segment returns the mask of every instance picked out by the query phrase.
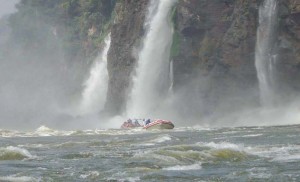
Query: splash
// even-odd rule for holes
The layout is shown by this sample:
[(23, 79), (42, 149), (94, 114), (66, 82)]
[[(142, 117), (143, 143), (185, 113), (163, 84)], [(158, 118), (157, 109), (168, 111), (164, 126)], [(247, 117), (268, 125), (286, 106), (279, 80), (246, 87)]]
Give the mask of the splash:
[(131, 117), (141, 118), (146, 117), (151, 113), (151, 116), (158, 112), (160, 104), (168, 92), (170, 85), (169, 68), (170, 70), (170, 50), (172, 41), (173, 29), (170, 13), (172, 8), (176, 2), (176, 0), (152, 0), (149, 7), (149, 12), (146, 19), (145, 26), (148, 30), (146, 35), (144, 38), (144, 44), (142, 49), (139, 54), (138, 65), (136, 69), (136, 75), (133, 79), (134, 84), (131, 95), (128, 102), (127, 109), (127, 114)]
[(104, 105), (106, 100), (106, 96), (108, 84), (107, 58), (107, 56), (111, 41), (111, 37), (110, 34), (106, 37), (105, 42), (105, 46), (103, 50), (98, 57), (97, 57), (95, 62), (91, 68), (89, 77), (84, 84), (84, 89), (82, 93), (82, 99), (80, 107), (80, 112), (82, 115), (87, 114), (95, 113), (99, 111), (104, 108)]
[(8, 176), (2, 177), (0, 175), (0, 181), (13, 182), (37, 182), (41, 180), (37, 179), (36, 179), (32, 177), (24, 176), (10, 175), (12, 176)]
[(275, 73), (276, 55), (274, 49), (275, 38), (277, 22), (278, 12), (278, 7), (277, 0), (265, 0), (263, 4), (259, 9), (259, 26), (257, 30), (257, 37), (255, 57), (255, 65), (257, 70), (257, 74), (258, 78), (261, 97), (261, 102), (262, 106), (267, 107), (273, 107), (276, 101), (275, 84), (276, 84), (275, 79)]
[(174, 171), (187, 171), (194, 170), (198, 170), (202, 169), (202, 168), (201, 164), (192, 164), (194, 165), (183, 166), (179, 165), (171, 167), (164, 168), (161, 170)]
[(0, 148), (0, 161), (7, 160), (22, 160), (26, 158), (33, 158), (33, 156), (25, 149), (17, 147), (10, 146), (5, 148)]

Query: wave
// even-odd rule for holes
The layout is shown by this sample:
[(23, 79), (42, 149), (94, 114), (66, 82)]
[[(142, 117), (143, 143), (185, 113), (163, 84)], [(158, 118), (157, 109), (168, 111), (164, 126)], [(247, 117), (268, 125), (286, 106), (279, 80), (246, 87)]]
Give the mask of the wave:
[(29, 152), (28, 150), (22, 148), (10, 146), (9, 146), (5, 148), (0, 148), (0, 161), (7, 160), (22, 160), (28, 158), (33, 158), (33, 157)]
[(300, 150), (300, 145), (288, 145), (286, 146), (269, 146), (250, 148), (248, 151), (255, 155), (262, 157), (267, 158), (271, 161), (280, 162), (291, 162), (300, 161), (300, 154), (299, 156)]
[(272, 174), (269, 173), (267, 168), (261, 167), (255, 167), (253, 168), (245, 170), (249, 173), (250, 178), (255, 179), (255, 178), (260, 179), (268, 179), (267, 181), (271, 179), (272, 175)]
[(235, 162), (244, 160), (248, 158), (248, 154), (244, 152), (237, 151), (228, 149), (217, 149), (219, 150), (212, 151), (211, 154), (215, 159), (220, 160), (232, 161)]
[(245, 138), (256, 137), (263, 136), (263, 134), (248, 134), (250, 135), (239, 136)]
[(107, 178), (105, 181), (110, 181), (125, 182), (134, 182), (141, 181), (140, 177), (125, 177), (126, 173), (122, 172), (121, 173), (117, 173), (112, 177)]
[(74, 153), (70, 154), (67, 154), (61, 157), (64, 159), (81, 159), (93, 157), (93, 154), (91, 153)]
[[(228, 158), (237, 157), (237, 159), (243, 159), (248, 156), (254, 156), (266, 158), (270, 160), (270, 161), (281, 162), (291, 162), (300, 161), (300, 154), (299, 156), (300, 149), (300, 145), (275, 146), (250, 146), (246, 147), (242, 144), (235, 144), (227, 142), (223, 142), (219, 143), (209, 142), (211, 143), (197, 143), (199, 144), (216, 150), (212, 152), (213, 155), (219, 158), (224, 158), (222, 159)], [(258, 135), (251, 135), (250, 137), (260, 136), (260, 134), (256, 134)]]
[(13, 175), (11, 176), (1, 177), (0, 175), (0, 181), (11, 182), (36, 182), (41, 181), (37, 179), (32, 177), (24, 176), (17, 176)]
[(26, 132), (11, 130), (1, 130), (0, 128), (0, 137), (12, 138), (13, 137), (39, 137), (60, 136), (76, 136), (97, 135), (113, 135), (111, 136), (120, 135), (132, 135), (147, 132), (143, 129), (132, 129), (128, 130), (118, 129), (104, 129), (84, 130), (71, 130), (67, 131), (61, 130), (56, 130), (43, 125), (42, 125), (34, 131), (30, 131)]
[(36, 131), (31, 134), (34, 136), (66, 136), (70, 135), (75, 131), (60, 131), (49, 128), (43, 125), (41, 126), (40, 127), (36, 129)]
[(1, 130), (0, 128), (0, 136), (3, 137), (10, 137), (14, 136), (18, 133), (20, 132), (9, 130)]
[(171, 136), (167, 134), (163, 135), (160, 135), (153, 139), (148, 142), (153, 143), (163, 143), (169, 141), (173, 140), (172, 139), (172, 136)]
[(95, 180), (100, 174), (98, 171), (88, 171), (87, 173), (83, 174), (80, 175), (80, 178), (85, 179)]
[(212, 142), (207, 143), (200, 142), (196, 144), (200, 144), (198, 145), (203, 146), (216, 149), (229, 149), (238, 151), (242, 151), (246, 149), (245, 148), (242, 144), (239, 145), (227, 142), (222, 142), (218, 143)]
[(171, 141), (175, 139), (177, 140), (178, 139), (168, 134), (163, 134), (165, 135), (161, 135), (154, 137), (156, 138), (151, 139), (144, 143), (138, 144), (136, 145), (139, 146), (153, 146), (157, 144), (160, 144), (165, 143), (169, 141)]
[(212, 143), (207, 143), (184, 145), (179, 145), (163, 147), (158, 148), (154, 149), (149, 149), (142, 152), (138, 152), (133, 156), (134, 160), (140, 160), (155, 161), (158, 165), (163, 166), (168, 166), (164, 168), (167, 168), (173, 165), (178, 167), (181, 166), (189, 166), (195, 163), (195, 162), (200, 164), (207, 163), (231, 162), (235, 162), (247, 160), (251, 159), (253, 156), (246, 151), (245, 147), (234, 144), (225, 142), (221, 143), (216, 143), (210, 142)]
[(201, 146), (208, 147), (210, 148), (209, 153), (215, 160), (219, 160), (234, 161), (234, 162), (243, 160), (247, 159), (250, 155), (251, 154), (247, 152), (247, 148), (245, 148), (243, 144), (237, 144), (226, 142), (214, 143), (216, 142), (211, 142), (207, 143), (197, 143)]
[(183, 165), (178, 165), (170, 167), (163, 168), (162, 170), (174, 171), (178, 171), (193, 170), (198, 170), (202, 169), (202, 168), (201, 164), (192, 164), (194, 165), (181, 166)]
[(277, 156), (271, 161), (286, 162), (293, 162), (300, 161), (300, 154), (289, 154), (287, 155), (281, 156)]

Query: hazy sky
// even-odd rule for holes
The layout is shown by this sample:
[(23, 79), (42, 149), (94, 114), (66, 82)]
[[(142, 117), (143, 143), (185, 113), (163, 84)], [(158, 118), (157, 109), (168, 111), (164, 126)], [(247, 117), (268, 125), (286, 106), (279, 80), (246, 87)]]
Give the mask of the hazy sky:
[(21, 0), (0, 0), (0, 17), (2, 17), (2, 16), (13, 12), (17, 9), (15, 9), (15, 4)]

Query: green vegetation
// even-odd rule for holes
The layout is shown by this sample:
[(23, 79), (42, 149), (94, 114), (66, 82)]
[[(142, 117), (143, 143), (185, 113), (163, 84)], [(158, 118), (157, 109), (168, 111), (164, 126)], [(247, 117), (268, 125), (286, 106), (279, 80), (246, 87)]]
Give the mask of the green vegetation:
[(178, 7), (174, 6), (171, 12), (171, 18), (173, 25), (173, 26), (175, 30), (173, 34), (173, 39), (171, 47), (171, 54), (170, 52), (171, 58), (172, 58), (178, 55), (179, 54), (180, 40), (180, 36), (178, 32), (177, 30), (176, 32), (177, 26), (177, 18), (176, 16), (177, 12), (177, 8)]
[(178, 32), (176, 30), (173, 34), (173, 39), (171, 49), (171, 57), (174, 57), (178, 55), (179, 53), (180, 40), (180, 36)]

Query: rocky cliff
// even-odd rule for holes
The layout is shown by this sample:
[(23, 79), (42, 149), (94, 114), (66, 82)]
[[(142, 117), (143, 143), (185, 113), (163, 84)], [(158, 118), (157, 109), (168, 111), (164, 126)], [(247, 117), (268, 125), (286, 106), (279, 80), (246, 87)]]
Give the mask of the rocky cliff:
[[(174, 26), (173, 42), (171, 55), (174, 65), (174, 77), (173, 90), (188, 95), (186, 102), (201, 102), (207, 112), (216, 111), (220, 108), (232, 110), (236, 110), (242, 105), (259, 106), (259, 96), (258, 81), (255, 66), (255, 55), (256, 33), (258, 25), (258, 8), (264, 0), (179, 0), (172, 14)], [(18, 6), (19, 11), (11, 17), (11, 24), (14, 37), (21, 41), (26, 47), (30, 45), (34, 48), (42, 49), (43, 45), (47, 45), (45, 37), (58, 37), (64, 48), (66, 58), (71, 64), (75, 62), (88, 62), (94, 58), (100, 49), (105, 35), (110, 31), (112, 38), (108, 58), (109, 81), (106, 108), (114, 114), (121, 113), (126, 108), (126, 102), (132, 86), (132, 79), (137, 61), (137, 54), (142, 45), (142, 38), (145, 32), (144, 22), (150, 0), (123, 0), (115, 1), (105, 0), (97, 1), (69, 0), (45, 2), (41, 0), (35, 1), (27, 1), (23, 0)], [(276, 45), (272, 49), (276, 49), (277, 55), (276, 79), (278, 83), (278, 90), (282, 97), (287, 97), (300, 91), (299, 81), (300, 77), (300, 0), (278, 0), (279, 4), (278, 28)], [(223, 106), (224, 101), (233, 107)]]
[[(174, 90), (179, 89), (187, 83), (189, 84), (191, 80), (195, 80), (191, 87), (198, 87), (197, 92), (203, 92), (194, 94), (200, 94), (204, 99), (200, 101), (210, 109), (207, 110), (215, 110), (218, 104), (225, 100), (233, 107), (234, 104), (239, 105), (245, 98), (249, 96), (249, 90), (253, 90), (253, 88), (257, 88), (257, 80), (254, 63), (257, 20), (257, 2), (240, 0), (230, 1), (214, 1), (209, 0), (203, 1), (189, 0), (191, 1), (179, 1), (175, 17), (175, 22), (178, 50), (173, 58), (174, 62)], [(238, 98), (243, 96), (243, 100)], [(235, 100), (230, 102), (233, 98)]]
[(106, 109), (114, 114), (119, 113), (125, 109), (126, 104), (126, 100), (130, 91), (131, 79), (132, 74), (136, 65), (137, 55), (137, 49), (139, 49), (141, 45), (141, 39), (144, 34), (144, 24), (145, 16), (147, 12), (147, 7), (149, 0), (126, 0), (122, 1), (119, 1), (116, 6), (115, 13), (116, 13), (115, 22), (111, 29), (111, 35), (112, 39), (111, 46), (109, 51), (108, 60), (108, 64), (109, 80), (107, 100)]
[[(174, 91), (185, 89), (189, 87), (196, 89), (195, 99), (198, 91), (203, 99), (201, 102), (204, 102), (210, 110), (215, 110), (219, 107), (224, 108), (221, 103), (224, 101), (232, 106), (230, 110), (238, 109), (242, 105), (259, 105), (259, 100), (258, 81), (255, 66), (255, 55), (256, 33), (258, 25), (258, 9), (263, 1), (259, 0), (247, 1), (249, 0), (180, 0), (177, 4), (176, 10), (173, 15), (173, 19), (175, 30), (172, 49), (172, 57), (174, 64)], [(124, 107), (127, 95), (130, 88), (130, 76), (135, 65), (136, 58), (133, 56), (134, 48), (143, 34), (143, 30), (142, 26), (148, 1), (128, 1), (119, 2), (120, 7), (115, 10), (117, 14), (122, 14), (115, 25), (112, 28), (112, 34), (113, 40), (109, 58), (109, 64), (110, 80), (107, 106), (121, 111)], [(292, 90), (296, 93), (299, 89), (300, 70), (299, 61), (300, 61), (299, 50), (300, 43), (299, 38), (299, 26), (300, 20), (299, 1), (295, 0), (279, 0), (278, 35), (277, 45), (279, 58), (277, 63), (279, 88), (289, 88), (284, 90)]]
[(289, 96), (289, 99), (294, 100), (294, 98), (300, 90), (300, 84), (299, 86), (300, 76), (300, 1), (296, 0), (280, 0), (280, 10), (278, 36), (277, 41), (278, 57), (277, 74), (278, 72), (277, 78), (279, 82), (278, 90), (282, 93), (284, 93), (280, 95), (285, 98)]

